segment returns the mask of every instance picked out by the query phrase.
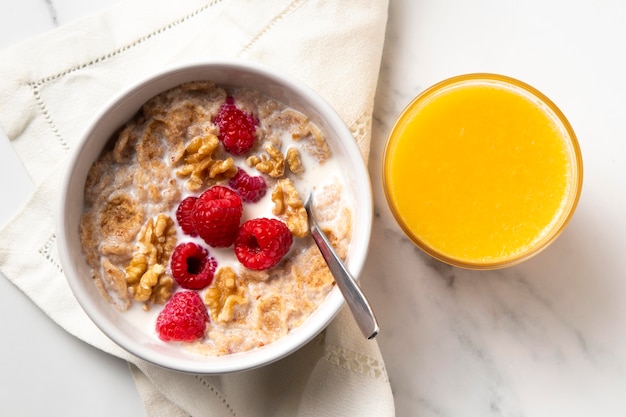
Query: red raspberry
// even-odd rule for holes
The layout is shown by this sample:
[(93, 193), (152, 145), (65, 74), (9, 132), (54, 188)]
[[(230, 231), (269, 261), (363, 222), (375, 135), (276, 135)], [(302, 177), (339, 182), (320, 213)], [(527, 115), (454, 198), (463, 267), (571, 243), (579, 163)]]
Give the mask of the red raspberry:
[(229, 186), (235, 190), (241, 197), (243, 201), (251, 203), (259, 201), (266, 193), (267, 187), (265, 180), (262, 176), (251, 176), (244, 170), (239, 167), (237, 173), (229, 181)]
[(162, 340), (167, 341), (179, 341), (190, 342), (203, 337), (209, 318), (207, 310), (200, 297), (195, 291), (184, 291), (175, 293), (165, 306), (158, 316), (156, 322), (156, 330)]
[(213, 247), (227, 247), (232, 245), (237, 233), (243, 210), (242, 201), (235, 191), (223, 186), (216, 185), (208, 189), (199, 196), (194, 206), (191, 218), (195, 230), (202, 239), (209, 245)]
[(214, 120), (219, 128), (219, 138), (223, 143), (226, 150), (235, 155), (241, 155), (247, 152), (253, 147), (256, 136), (256, 128), (258, 121), (253, 115), (240, 109), (235, 105), (233, 97), (228, 97), (220, 109)]
[(191, 216), (193, 208), (197, 198), (192, 196), (190, 196), (182, 200), (177, 209), (176, 214), (176, 218), (179, 225), (185, 234), (192, 236), (197, 236), (197, 234), (192, 223)]
[(275, 219), (261, 218), (245, 221), (239, 230), (234, 245), (234, 250), (238, 259), (245, 267), (255, 270), (261, 270), (268, 269), (278, 264), (283, 257), (289, 250), (293, 241), (292, 235), (285, 223)]
[(176, 246), (171, 257), (170, 265), (173, 276), (177, 283), (184, 288), (198, 290), (207, 286), (212, 282), (217, 265), (217, 261), (209, 255), (208, 251), (200, 246), (192, 242), (186, 242)]

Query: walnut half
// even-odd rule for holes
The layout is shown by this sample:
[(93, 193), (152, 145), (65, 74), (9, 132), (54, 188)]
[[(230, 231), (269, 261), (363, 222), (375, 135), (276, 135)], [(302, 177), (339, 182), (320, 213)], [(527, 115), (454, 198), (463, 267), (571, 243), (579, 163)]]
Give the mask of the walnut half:
[(274, 203), (274, 207), (272, 211), (274, 215), (283, 217), (289, 229), (294, 236), (301, 238), (307, 236), (309, 231), (308, 226), (308, 217), (302, 200), (292, 181), (288, 177), (278, 181), (272, 193), (271, 199)]
[(213, 284), (205, 293), (204, 302), (209, 309), (212, 320), (216, 322), (228, 322), (237, 318), (235, 315), (235, 307), (239, 305), (243, 306), (248, 304), (248, 300), (245, 296), (243, 288), (238, 283), (238, 277), (232, 268), (226, 266), (218, 269), (214, 278)]
[(134, 299), (141, 302), (149, 302), (163, 304), (170, 298), (174, 282), (172, 278), (165, 273), (167, 264), (176, 243), (176, 230), (174, 222), (170, 217), (164, 214), (160, 214), (154, 219), (149, 219), (139, 235), (138, 246), (129, 264), (125, 269), (126, 283)]
[(176, 173), (179, 178), (188, 178), (187, 184), (187, 188), (192, 191), (200, 189), (205, 182), (210, 179), (217, 181), (233, 177), (237, 171), (233, 158), (229, 157), (223, 160), (214, 159), (214, 154), (219, 145), (219, 139), (214, 134), (208, 133), (201, 136), (197, 136), (191, 140), (185, 149), (183, 157), (184, 164)]

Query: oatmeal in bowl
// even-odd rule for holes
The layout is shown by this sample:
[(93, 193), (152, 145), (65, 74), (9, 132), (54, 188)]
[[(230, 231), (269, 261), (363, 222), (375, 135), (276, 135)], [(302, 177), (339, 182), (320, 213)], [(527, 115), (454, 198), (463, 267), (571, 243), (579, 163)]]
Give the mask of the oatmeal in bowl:
[(143, 81), (114, 100), (94, 121), (70, 159), (63, 187), (58, 245), (66, 277), (81, 306), (104, 333), (128, 351), (159, 366), (195, 373), (222, 373), (254, 368), (278, 360), (306, 343), (324, 329), (344, 304), (321, 255), (309, 234), (304, 201), (310, 192), (315, 194), (317, 216), (335, 248), (356, 277), (362, 269), (367, 252), (372, 216), (371, 188), (364, 161), (349, 130), (325, 101), (299, 82), (261, 66), (236, 61), (205, 63), (171, 69)]

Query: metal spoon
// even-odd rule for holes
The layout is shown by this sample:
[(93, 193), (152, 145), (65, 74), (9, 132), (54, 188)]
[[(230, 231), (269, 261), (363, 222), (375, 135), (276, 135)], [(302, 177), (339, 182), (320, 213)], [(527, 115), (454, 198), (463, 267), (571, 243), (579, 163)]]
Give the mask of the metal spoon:
[(328, 239), (317, 223), (312, 210), (313, 200), (313, 192), (311, 192), (304, 205), (307, 212), (311, 235), (318, 246), (329, 268), (363, 335), (368, 339), (374, 338), (379, 333), (379, 325), (366, 297), (339, 257), (334, 250)]

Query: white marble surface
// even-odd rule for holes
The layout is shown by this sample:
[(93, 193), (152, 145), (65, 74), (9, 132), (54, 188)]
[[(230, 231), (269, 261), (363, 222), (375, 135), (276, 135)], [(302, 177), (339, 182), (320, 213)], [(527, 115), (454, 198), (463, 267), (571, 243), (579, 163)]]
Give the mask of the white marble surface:
[[(626, 36), (626, 3), (618, 1), (527, 0), (523, 2), (488, 0), (390, 0), (389, 21), (376, 103), (370, 167), (375, 196), (375, 220), (369, 260), (361, 281), (378, 315), (382, 330), (378, 339), (387, 367), (399, 416), (626, 416), (626, 388), (626, 167), (626, 95), (624, 47)], [(391, 218), (380, 186), (381, 156), (386, 135), (395, 117), (414, 95), (437, 81), (456, 74), (479, 71), (504, 73), (538, 87), (562, 108), (579, 136), (585, 164), (584, 191), (577, 211), (567, 230), (549, 249), (521, 265), (500, 271), (474, 272), (449, 267), (430, 259), (411, 245)], [(144, 412), (125, 364), (83, 344), (57, 327), (5, 278), (0, 280), (0, 415), (107, 416), (140, 416)], [(0, 49), (112, 4), (117, 0), (14, 0), (0, 2)], [(31, 187), (5, 138), (0, 136), (0, 191), (4, 197), (0, 210), (0, 224), (5, 224), (26, 198)]]

